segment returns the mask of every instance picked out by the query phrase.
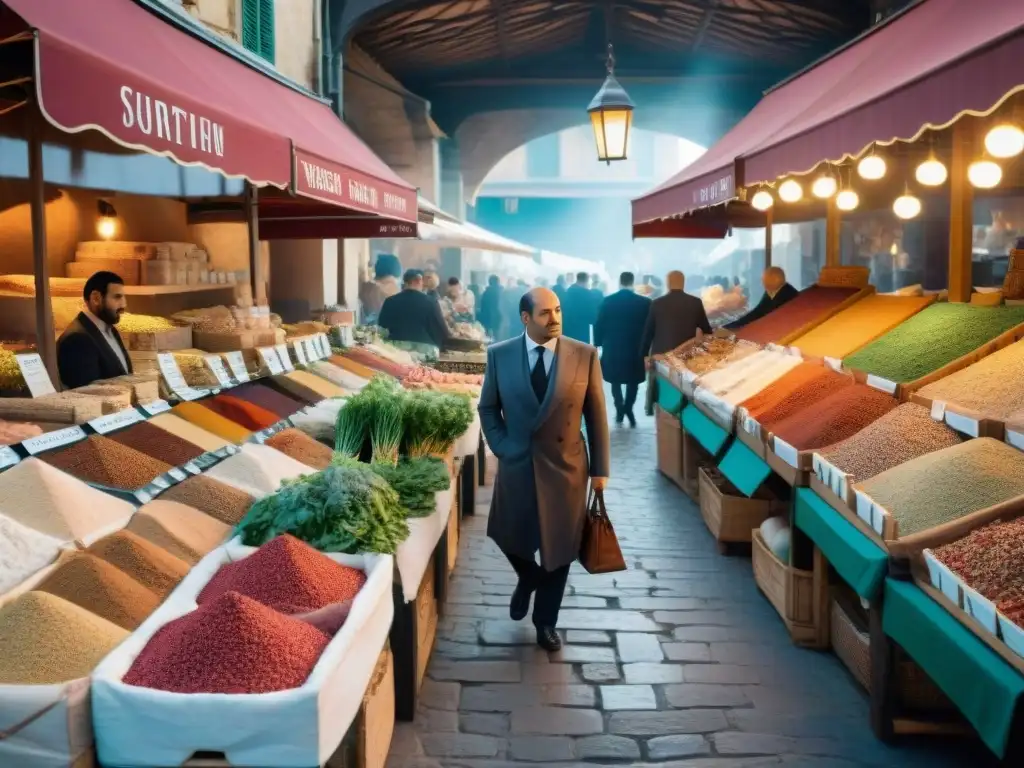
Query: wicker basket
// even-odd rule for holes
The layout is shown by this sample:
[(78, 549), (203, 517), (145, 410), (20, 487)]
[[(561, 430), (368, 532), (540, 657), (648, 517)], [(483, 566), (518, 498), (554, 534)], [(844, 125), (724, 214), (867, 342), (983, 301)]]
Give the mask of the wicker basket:
[(827, 630), (815, 625), (815, 580), (813, 571), (802, 570), (782, 562), (768, 547), (758, 528), (752, 531), (752, 564), (756, 584), (783, 619), (794, 643), (819, 648), (827, 639)]
[(826, 287), (845, 287), (864, 288), (869, 285), (870, 269), (866, 267), (854, 266), (831, 266), (833, 267), (822, 267), (816, 284)]
[(718, 542), (750, 542), (753, 529), (758, 528), (768, 517), (777, 512), (776, 504), (771, 500), (759, 497), (749, 498), (743, 495), (713, 466), (699, 468), (699, 495), (701, 514), (709, 530)]

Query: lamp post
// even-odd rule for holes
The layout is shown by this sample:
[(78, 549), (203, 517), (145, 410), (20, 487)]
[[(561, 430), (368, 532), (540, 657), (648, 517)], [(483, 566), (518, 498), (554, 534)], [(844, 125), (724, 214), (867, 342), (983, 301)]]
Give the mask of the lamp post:
[(597, 146), (598, 159), (609, 164), (613, 161), (625, 160), (627, 156), (629, 132), (631, 125), (634, 105), (626, 92), (614, 76), (614, 58), (612, 45), (608, 44), (607, 76), (602, 86), (588, 107)]

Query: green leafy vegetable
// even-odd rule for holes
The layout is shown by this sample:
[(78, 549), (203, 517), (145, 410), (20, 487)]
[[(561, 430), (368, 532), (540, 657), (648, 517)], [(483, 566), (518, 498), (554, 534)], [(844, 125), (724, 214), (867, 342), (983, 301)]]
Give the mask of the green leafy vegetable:
[(469, 396), (429, 390), (422, 390), (407, 394), (404, 412), (405, 449), (409, 456), (443, 455), (447, 453), (458, 438), (465, 433), (472, 422), (473, 416), (471, 401)]
[(375, 413), (370, 429), (370, 433), (372, 448), (372, 461), (393, 466), (398, 463), (400, 446), (403, 434), (403, 399), (400, 395), (386, 394), (376, 394)]
[(390, 486), (397, 492), (402, 504), (410, 518), (426, 517), (434, 512), (436, 506), (435, 493), (449, 489), (451, 480), (446, 464), (440, 459), (433, 457), (417, 457), (415, 458), (402, 458), (396, 466), (375, 463), (371, 465), (374, 471), (387, 481)]
[(256, 502), (236, 529), (244, 544), (258, 547), (283, 533), (289, 533), (324, 552), (350, 553), (369, 552), (393, 554), (409, 532), (406, 515), (397, 492), (368, 465), (337, 456), (334, 463), (323, 471), (285, 482), (279, 491)]

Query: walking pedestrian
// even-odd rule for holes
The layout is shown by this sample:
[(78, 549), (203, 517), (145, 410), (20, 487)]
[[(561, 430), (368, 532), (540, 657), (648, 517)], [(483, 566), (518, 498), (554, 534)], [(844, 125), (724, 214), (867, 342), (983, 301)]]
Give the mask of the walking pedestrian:
[(627, 419), (631, 427), (637, 426), (633, 408), (636, 401), (639, 385), (645, 379), (644, 355), (640, 345), (652, 303), (650, 299), (639, 295), (634, 290), (635, 276), (630, 272), (623, 272), (620, 276), (620, 290), (604, 299), (600, 307), (594, 329), (594, 345), (602, 349), (601, 365), (604, 378), (611, 386), (616, 413), (616, 423), (621, 424)]
[[(521, 298), (519, 310), (525, 333), (488, 348), (486, 372), (479, 405), (483, 436), (499, 461), (487, 531), (508, 559), (519, 579), (509, 605), (511, 619), (521, 621), (529, 611), (531, 596), (536, 593), (532, 615), (539, 647), (555, 652), (562, 646), (556, 627), (570, 565), (578, 557), (587, 509), (588, 482), (596, 490), (604, 490), (609, 472), (609, 440), (600, 362), (596, 348), (562, 336), (562, 314), (558, 298), (550, 289), (534, 288)], [(586, 441), (580, 428), (585, 423)], [(539, 550), (540, 564), (534, 559)]]
[(591, 339), (591, 326), (596, 319), (595, 295), (588, 286), (589, 276), (586, 272), (581, 272), (576, 275), (576, 282), (566, 290), (562, 308), (563, 312), (564, 336), (589, 344)]
[(497, 275), (491, 275), (488, 279), (488, 285), (481, 295), (477, 316), (485, 331), (492, 340), (500, 340), (501, 329), (503, 324), (502, 312), (504, 303), (503, 298), (503, 288)]

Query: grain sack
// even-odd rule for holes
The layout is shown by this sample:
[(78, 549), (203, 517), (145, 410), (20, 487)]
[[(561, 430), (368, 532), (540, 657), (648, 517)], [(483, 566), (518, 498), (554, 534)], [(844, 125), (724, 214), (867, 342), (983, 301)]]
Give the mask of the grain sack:
[(799, 348), (804, 355), (816, 357), (831, 357), (841, 360), (923, 309), (932, 301), (931, 297), (915, 296), (896, 296), (875, 294), (863, 298), (815, 328), (791, 342), (793, 346)]
[(31, 529), (4, 515), (0, 515), (0, 595), (4, 594), (56, 560), (63, 543), (58, 539)]
[(897, 523), (899, 536), (911, 535), (961, 518), (969, 514), (1009, 500), (1024, 495), (1024, 453), (1006, 444), (991, 438), (979, 438), (923, 455), (878, 474), (856, 486), (890, 513)]
[(231, 532), (230, 526), (190, 506), (168, 500), (164, 496), (141, 507), (128, 525), (127, 530), (159, 547), (175, 557), (191, 565), (195, 564), (204, 556), (227, 540)]
[(839, 389), (816, 403), (773, 424), (771, 432), (797, 450), (811, 450), (834, 444), (853, 435), (896, 407), (898, 402), (890, 396), (876, 389), (860, 384), (854, 384)]
[(28, 458), (0, 475), (0, 513), (32, 529), (66, 542), (77, 540), (87, 545), (105, 534), (124, 527), (135, 510), (132, 505), (100, 491), (36, 458)]
[(314, 473), (311, 468), (267, 446), (253, 443), (243, 445), (240, 452), (228, 458), (211, 468), (205, 475), (211, 479), (217, 480), (244, 492), (257, 499), (274, 492), (280, 487), (282, 481)]
[(974, 411), (991, 418), (1006, 420), (1017, 411), (1024, 409), (1024, 340), (993, 353), (970, 366), (924, 387), (918, 392), (921, 396)]

